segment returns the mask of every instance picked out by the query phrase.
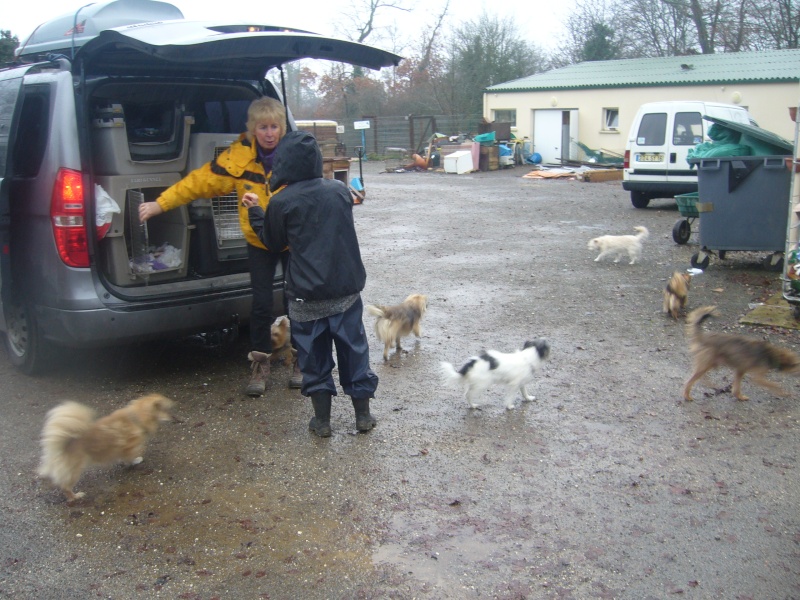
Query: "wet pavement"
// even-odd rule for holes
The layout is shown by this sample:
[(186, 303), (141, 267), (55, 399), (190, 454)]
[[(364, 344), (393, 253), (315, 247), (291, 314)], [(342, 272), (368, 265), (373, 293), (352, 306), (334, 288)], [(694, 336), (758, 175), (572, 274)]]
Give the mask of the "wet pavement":
[[(380, 388), (372, 409), (380, 423), (370, 434), (357, 434), (349, 398), (334, 399), (331, 439), (317, 439), (307, 431), (311, 403), (286, 386), (291, 369), (276, 365), (263, 400), (241, 394), (248, 375), (246, 334), (229, 348), (203, 349), (181, 341), (101, 351), (64, 352), (50, 374), (34, 379), (17, 374), (1, 355), (0, 481), (4, 489), (0, 526), (0, 598), (350, 598), (513, 599), (800, 598), (800, 528), (798, 458), (800, 435), (800, 380), (779, 378), (792, 395), (781, 398), (746, 382), (747, 404), (732, 399), (729, 372), (716, 372), (687, 405), (680, 393), (690, 365), (682, 326), (661, 314), (661, 289), (673, 270), (687, 268), (698, 239), (680, 247), (671, 239), (672, 226), (680, 216), (673, 201), (654, 201), (648, 210), (633, 209), (619, 182), (538, 181), (521, 178), (527, 167), (475, 174), (385, 173), (369, 162), (364, 171), (367, 201), (354, 209), (368, 275), (364, 303), (392, 304), (415, 292), (430, 296), (420, 340), (405, 338), (404, 351), (384, 364), (369, 314), (364, 317)], [(45, 412), (60, 400), (75, 399), (107, 412), (149, 391), (177, 400), (176, 421), (164, 425), (151, 443), (141, 466), (90, 469), (76, 486), (88, 497), (71, 505), (35, 478), (39, 435)], [(551, 358), (529, 389), (538, 399), (506, 412), (500, 388), (492, 388), (480, 410), (469, 410), (463, 395), (440, 384), (439, 361), (458, 363), (486, 348), (509, 351), (539, 335), (551, 341)], [(730, 253), (694, 279), (688, 306), (718, 304), (721, 316), (708, 327), (758, 336), (800, 352), (798, 331), (738, 325), (739, 316), (780, 289), (778, 275), (762, 269), (757, 253)], [(630, 233), (637, 224), (651, 229), (641, 264), (594, 263), (587, 239), (606, 233)]]

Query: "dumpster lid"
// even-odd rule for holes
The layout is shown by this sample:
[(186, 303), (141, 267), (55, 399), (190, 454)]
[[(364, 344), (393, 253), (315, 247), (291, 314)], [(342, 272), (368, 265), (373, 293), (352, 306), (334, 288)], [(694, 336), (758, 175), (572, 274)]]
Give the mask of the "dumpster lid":
[[(769, 150), (768, 154), (781, 155), (792, 154), (794, 146), (793, 143), (769, 131), (753, 125), (731, 121), (726, 119), (704, 115), (703, 118), (707, 120), (738, 132), (746, 136), (759, 143), (759, 147), (754, 149), (754, 154), (760, 155), (764, 152), (755, 152), (755, 150), (762, 149)], [(748, 144), (748, 140), (743, 140), (739, 143)]]

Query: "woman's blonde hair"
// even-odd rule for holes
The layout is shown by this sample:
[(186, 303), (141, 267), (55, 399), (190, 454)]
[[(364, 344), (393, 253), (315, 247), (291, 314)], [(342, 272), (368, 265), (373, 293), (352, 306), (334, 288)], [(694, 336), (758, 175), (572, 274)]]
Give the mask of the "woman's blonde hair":
[(278, 123), (281, 131), (281, 138), (286, 134), (286, 111), (284, 105), (279, 101), (275, 99), (267, 97), (263, 97), (253, 101), (248, 108), (247, 131), (247, 136), (249, 140), (253, 140), (256, 126), (261, 123), (266, 122)]

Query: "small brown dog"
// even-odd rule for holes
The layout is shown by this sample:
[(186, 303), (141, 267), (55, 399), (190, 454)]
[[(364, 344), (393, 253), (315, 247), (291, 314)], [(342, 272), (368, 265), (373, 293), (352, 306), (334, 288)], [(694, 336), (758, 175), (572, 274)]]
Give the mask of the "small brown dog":
[(680, 313), (685, 307), (687, 301), (691, 278), (691, 274), (675, 271), (668, 282), (663, 292), (663, 312), (672, 316), (672, 318), (677, 319)]
[(427, 296), (420, 294), (411, 294), (401, 304), (393, 306), (369, 305), (365, 307), (366, 311), (372, 315), (378, 317), (374, 327), (376, 335), (385, 345), (383, 356), (384, 360), (388, 360), (388, 354), (390, 347), (394, 345), (397, 351), (401, 351), (400, 339), (413, 333), (417, 338), (421, 337), (420, 328), (420, 322), (427, 309)]
[(285, 316), (276, 320), (271, 327), (272, 353), (269, 361), (274, 363), (281, 360), (285, 366), (292, 366), (296, 353), (291, 344), (289, 319)]
[(749, 398), (741, 393), (741, 382), (745, 375), (751, 373), (754, 381), (780, 395), (786, 395), (785, 391), (778, 385), (766, 379), (765, 375), (771, 370), (800, 374), (800, 357), (787, 349), (776, 346), (764, 341), (731, 334), (704, 332), (700, 324), (707, 318), (717, 314), (713, 305), (692, 310), (687, 317), (686, 332), (690, 340), (689, 349), (694, 361), (694, 371), (685, 385), (683, 394), (686, 401), (692, 401), (691, 390), (694, 384), (712, 369), (722, 366), (727, 366), (734, 370), (732, 392), (738, 400), (745, 401)]
[(143, 461), (142, 455), (147, 441), (156, 431), (160, 422), (172, 419), (169, 411), (174, 403), (163, 395), (151, 394), (132, 401), (126, 406), (98, 419), (93, 409), (76, 402), (65, 402), (48, 411), (41, 438), (42, 456), (38, 474), (63, 491), (69, 502), (83, 497), (84, 492), (74, 493), (73, 487), (86, 469), (92, 465), (104, 465), (120, 462), (136, 465)]

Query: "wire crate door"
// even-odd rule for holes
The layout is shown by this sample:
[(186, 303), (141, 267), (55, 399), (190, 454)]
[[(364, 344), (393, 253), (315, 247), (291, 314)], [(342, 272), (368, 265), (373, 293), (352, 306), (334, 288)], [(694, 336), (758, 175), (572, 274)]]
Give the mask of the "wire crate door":
[(127, 190), (127, 199), (129, 232), (131, 259), (131, 269), (134, 274), (146, 277), (149, 272), (149, 234), (147, 222), (141, 222), (139, 218), (139, 207), (145, 200), (143, 192), (135, 190)]
[[(239, 222), (238, 209), (239, 200), (236, 192), (225, 195), (211, 198), (213, 219), (217, 240), (218, 249), (241, 246), (245, 245), (244, 236)], [(214, 149), (214, 159), (227, 150), (228, 146), (219, 146)]]

